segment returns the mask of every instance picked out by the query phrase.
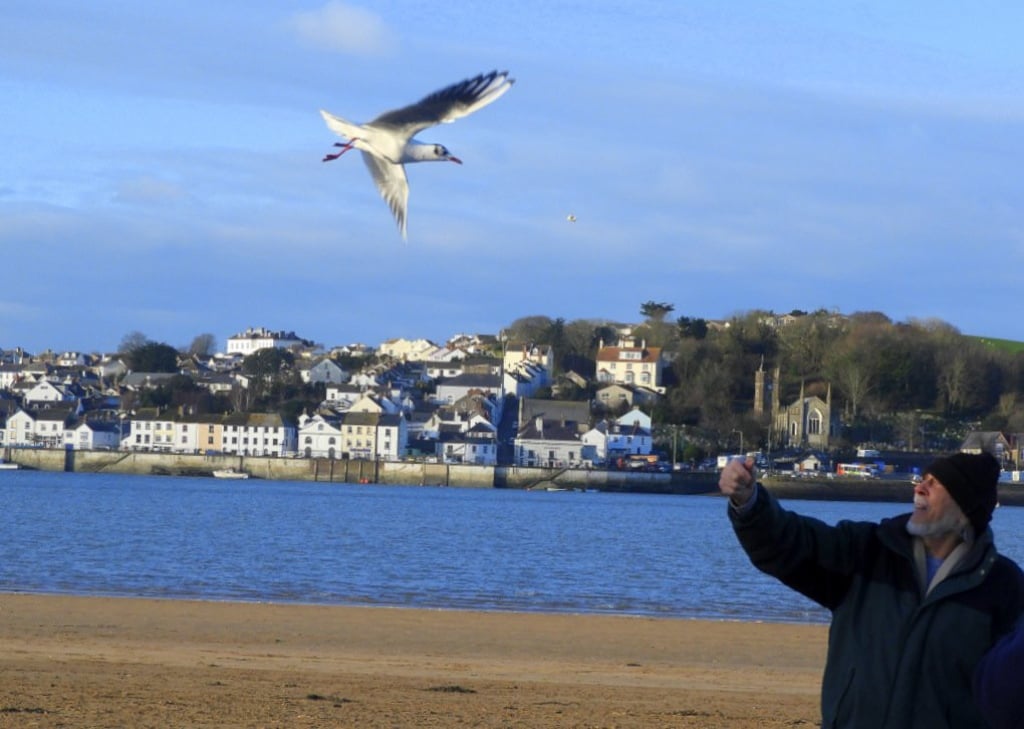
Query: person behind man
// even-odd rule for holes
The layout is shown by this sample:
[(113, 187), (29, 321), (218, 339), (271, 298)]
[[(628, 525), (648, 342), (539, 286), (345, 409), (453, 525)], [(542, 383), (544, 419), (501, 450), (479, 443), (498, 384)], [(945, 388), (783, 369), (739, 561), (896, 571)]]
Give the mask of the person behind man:
[(770, 492), (756, 481), (752, 459), (730, 461), (720, 476), (719, 488), (729, 499), (728, 515), (741, 545), (756, 567), (832, 611), (821, 698), (823, 727), (961, 729), (987, 726), (972, 696), (971, 677), (977, 663), (1002, 634), (1008, 632), (1024, 606), (1024, 574), (1014, 562), (997, 553), (988, 524), (995, 507), (999, 465), (990, 454), (972, 455), (960, 453), (933, 461), (913, 490), (913, 512), (875, 522), (841, 521), (834, 526), (784, 509)]
[(976, 700), (991, 729), (1024, 729), (1024, 616), (1022, 616), (1014, 631), (1003, 638), (984, 656), (976, 669), (974, 683)]

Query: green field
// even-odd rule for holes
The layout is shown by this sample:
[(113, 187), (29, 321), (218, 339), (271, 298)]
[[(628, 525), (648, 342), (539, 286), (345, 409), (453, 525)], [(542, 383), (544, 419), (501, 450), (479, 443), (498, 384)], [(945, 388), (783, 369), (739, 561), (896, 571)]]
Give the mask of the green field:
[(987, 346), (1011, 353), (1015, 353), (1024, 352), (1024, 342), (1010, 340), (985, 337), (970, 337), (976, 340)]

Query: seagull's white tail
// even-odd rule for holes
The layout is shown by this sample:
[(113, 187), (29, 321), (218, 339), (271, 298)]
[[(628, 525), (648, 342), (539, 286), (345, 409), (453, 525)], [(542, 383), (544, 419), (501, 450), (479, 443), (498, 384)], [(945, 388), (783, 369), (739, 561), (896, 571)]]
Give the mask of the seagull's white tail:
[(359, 135), (360, 126), (321, 109), (320, 112), (328, 128), (335, 133), (347, 139), (351, 139)]

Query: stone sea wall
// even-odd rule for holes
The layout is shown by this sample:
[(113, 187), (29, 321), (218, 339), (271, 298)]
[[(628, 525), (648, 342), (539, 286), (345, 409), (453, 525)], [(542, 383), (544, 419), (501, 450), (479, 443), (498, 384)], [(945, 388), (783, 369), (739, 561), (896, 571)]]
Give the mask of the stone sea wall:
[(136, 452), (8, 448), (3, 453), (4, 459), (29, 469), (86, 473), (112, 473), (141, 475), (212, 476), (214, 470), (233, 468), (257, 479), (348, 483), (375, 483), (401, 485), (434, 485), (477, 488), (560, 489), (643, 492), (648, 493), (703, 493), (715, 490), (717, 477), (713, 474), (676, 474), (490, 466), (412, 462), (384, 462), (314, 458), (293, 458)]

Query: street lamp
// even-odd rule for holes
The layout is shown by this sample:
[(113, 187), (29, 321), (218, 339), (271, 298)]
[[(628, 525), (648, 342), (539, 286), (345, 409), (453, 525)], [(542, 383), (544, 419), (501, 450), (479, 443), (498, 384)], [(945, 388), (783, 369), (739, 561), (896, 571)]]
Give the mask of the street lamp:
[(745, 452), (743, 446), (743, 432), (735, 428), (731, 433), (735, 433), (739, 434), (740, 454), (744, 456)]

